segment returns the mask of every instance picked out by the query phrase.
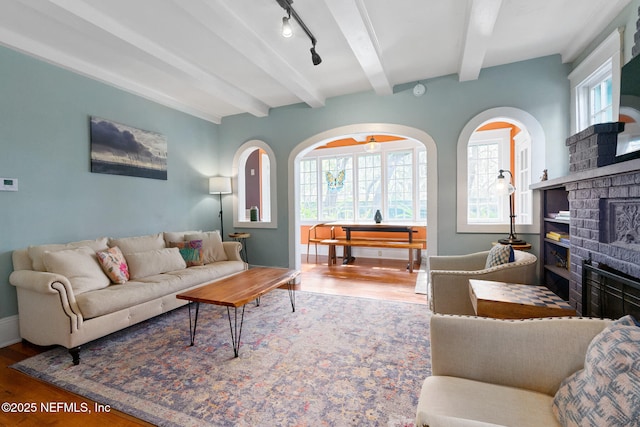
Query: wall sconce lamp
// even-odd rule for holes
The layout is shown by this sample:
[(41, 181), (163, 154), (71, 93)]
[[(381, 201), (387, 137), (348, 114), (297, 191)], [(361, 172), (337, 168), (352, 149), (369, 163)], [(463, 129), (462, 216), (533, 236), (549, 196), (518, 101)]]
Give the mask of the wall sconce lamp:
[(209, 194), (218, 194), (219, 196), (220, 207), (219, 216), (220, 220), (221, 240), (224, 240), (223, 219), (222, 194), (232, 194), (231, 178), (227, 177), (210, 177), (209, 180)]
[[(499, 195), (509, 195), (510, 229), (509, 238), (497, 240), (500, 244), (511, 245), (525, 245), (526, 241), (517, 238), (515, 231), (515, 219), (514, 206), (515, 188), (512, 184), (512, 173), (508, 170), (501, 169), (497, 178), (496, 191)], [(505, 172), (509, 174), (509, 181), (506, 181), (504, 174)]]
[(300, 17), (292, 6), (293, 0), (276, 0), (279, 5), (287, 12), (288, 16), (283, 18), (282, 33), (283, 37), (290, 38), (293, 34), (293, 29), (290, 23), (290, 18), (293, 17), (294, 19), (300, 26), (308, 36), (312, 44), (310, 51), (313, 65), (318, 65), (323, 61), (315, 49), (317, 41), (316, 39), (304, 22)]

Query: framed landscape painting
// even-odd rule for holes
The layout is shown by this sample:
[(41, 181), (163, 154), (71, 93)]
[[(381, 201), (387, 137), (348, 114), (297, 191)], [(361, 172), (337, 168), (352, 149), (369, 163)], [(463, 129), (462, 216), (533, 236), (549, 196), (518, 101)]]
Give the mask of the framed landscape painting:
[(91, 163), (91, 172), (98, 173), (121, 175), (167, 180), (167, 139), (161, 134), (139, 129), (97, 117), (91, 116), (90, 121)]

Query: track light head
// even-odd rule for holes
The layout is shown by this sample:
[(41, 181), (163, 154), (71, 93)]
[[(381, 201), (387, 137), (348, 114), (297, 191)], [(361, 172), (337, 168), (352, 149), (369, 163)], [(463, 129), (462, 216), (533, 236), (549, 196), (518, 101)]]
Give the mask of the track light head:
[(322, 61), (321, 57), (319, 55), (316, 51), (315, 49), (315, 45), (313, 45), (311, 49), (310, 49), (312, 61), (315, 66), (319, 65)]
[(290, 17), (283, 17), (282, 20), (282, 36), (286, 38), (288, 38), (292, 37), (293, 33), (293, 29), (290, 22)]

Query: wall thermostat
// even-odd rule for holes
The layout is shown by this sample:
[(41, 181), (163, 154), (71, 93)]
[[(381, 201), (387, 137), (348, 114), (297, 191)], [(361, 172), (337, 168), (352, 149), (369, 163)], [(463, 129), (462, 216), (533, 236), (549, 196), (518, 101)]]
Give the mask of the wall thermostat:
[(0, 191), (18, 191), (18, 179), (14, 178), (0, 178)]

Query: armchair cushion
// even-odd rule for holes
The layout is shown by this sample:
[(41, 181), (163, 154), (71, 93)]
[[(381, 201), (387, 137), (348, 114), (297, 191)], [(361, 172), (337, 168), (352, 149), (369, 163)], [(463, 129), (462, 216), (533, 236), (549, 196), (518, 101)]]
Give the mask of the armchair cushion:
[(640, 420), (640, 329), (631, 316), (626, 316), (613, 323), (594, 338), (587, 349), (584, 368), (564, 380), (554, 399), (553, 410), (563, 426), (597, 425), (618, 426), (628, 426)]

